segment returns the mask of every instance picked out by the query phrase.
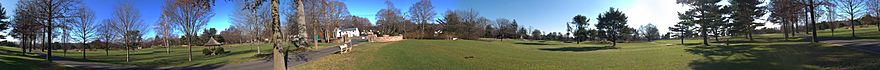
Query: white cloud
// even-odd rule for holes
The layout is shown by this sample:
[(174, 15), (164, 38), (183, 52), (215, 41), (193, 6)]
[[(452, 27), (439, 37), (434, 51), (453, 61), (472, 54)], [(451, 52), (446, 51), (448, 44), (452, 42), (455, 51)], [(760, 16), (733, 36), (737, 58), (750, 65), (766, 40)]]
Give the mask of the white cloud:
[(628, 17), (628, 23), (630, 27), (637, 28), (642, 25), (653, 24), (657, 26), (661, 33), (668, 32), (668, 27), (675, 25), (679, 21), (677, 13), (685, 11), (689, 8), (679, 4), (675, 4), (675, 0), (641, 0), (637, 1), (632, 1), (636, 3), (630, 4), (633, 6), (621, 8), (621, 9)]

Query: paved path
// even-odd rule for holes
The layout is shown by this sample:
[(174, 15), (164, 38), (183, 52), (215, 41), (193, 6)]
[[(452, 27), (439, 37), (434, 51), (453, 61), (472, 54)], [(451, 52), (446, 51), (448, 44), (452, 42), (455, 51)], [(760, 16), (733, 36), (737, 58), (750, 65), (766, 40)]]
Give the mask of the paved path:
[[(290, 68), (297, 66), (295, 65), (300, 65), (313, 60), (316, 59), (320, 59), (321, 57), (329, 55), (339, 51), (340, 49), (332, 47), (329, 48), (321, 49), (322, 50), (304, 52), (299, 54), (292, 55), (288, 55), (288, 60), (287, 64), (289, 69)], [(234, 64), (223, 66), (215, 69), (217, 70), (272, 70), (273, 66), (272, 65), (273, 63), (269, 60), (259, 60), (255, 61), (247, 62), (244, 63)]]
[[(314, 60), (320, 59), (322, 57), (333, 54), (341, 50), (335, 46), (333, 47), (329, 47), (324, 49), (313, 51), (309, 51), (291, 55), (286, 56), (288, 57), (287, 62), (288, 68), (296, 67), (298, 66)], [(215, 69), (217, 70), (270, 70), (273, 68), (272, 63), (270, 60), (256, 60), (258, 61), (244, 62), (246, 63), (235, 64), (223, 66)], [(367, 40), (355, 39), (352, 44), (355, 46), (359, 45), (361, 43), (366, 41)]]
[(880, 40), (874, 39), (861, 39), (857, 40), (832, 40), (822, 41), (820, 42), (825, 43), (841, 46), (852, 49), (860, 51), (867, 52), (873, 54), (880, 54)]

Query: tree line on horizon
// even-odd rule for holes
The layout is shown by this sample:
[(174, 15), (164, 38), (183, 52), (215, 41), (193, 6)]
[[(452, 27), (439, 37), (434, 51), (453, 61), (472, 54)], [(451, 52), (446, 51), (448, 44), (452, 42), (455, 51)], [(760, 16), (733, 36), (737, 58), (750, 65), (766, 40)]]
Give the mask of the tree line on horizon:
[[(862, 0), (765, 0), (729, 0), (730, 5), (722, 5), (718, 4), (722, 0), (677, 0), (676, 3), (686, 5), (694, 8), (686, 11), (677, 13), (682, 21), (672, 27), (669, 27), (670, 31), (675, 32), (674, 36), (682, 40), (682, 45), (685, 38), (701, 37), (703, 40), (702, 44), (708, 46), (710, 41), (714, 36), (715, 41), (721, 42), (719, 37), (726, 36), (741, 36), (746, 38), (751, 41), (754, 41), (753, 33), (783, 33), (785, 40), (789, 40), (793, 36), (797, 37), (804, 36), (808, 36), (811, 42), (817, 42), (823, 38), (818, 38), (817, 34), (817, 30), (830, 29), (833, 35), (835, 29), (845, 26), (852, 30), (851, 38), (857, 38), (855, 31), (856, 26), (867, 25), (872, 24), (880, 26), (877, 22), (880, 18), (874, 17), (880, 15), (880, 1)], [(781, 25), (777, 28), (758, 28), (766, 25), (766, 23), (771, 23)], [(759, 22), (756, 20), (763, 20), (767, 22)], [(841, 19), (837, 17), (843, 17), (846, 19)], [(770, 16), (765, 19), (764, 16)]]
[[(394, 8), (390, 1), (385, 1), (389, 7), (378, 12), (376, 25), (372, 25), (367, 18), (350, 15), (344, 3), (336, 0), (297, 0), (286, 2), (291, 4), (280, 6), (289, 8), (279, 8), (278, 4), (283, 2), (276, 0), (228, 0), (235, 3), (236, 10), (231, 10), (234, 12), (230, 28), (218, 32), (215, 28), (204, 28), (214, 15), (214, 0), (164, 0), (165, 4), (161, 6), (160, 16), (156, 24), (146, 24), (142, 19), (140, 11), (127, 1), (119, 3), (114, 8), (111, 18), (95, 20), (95, 13), (80, 0), (28, 0), (19, 2), (15, 11), (15, 15), (10, 17), (0, 16), (0, 19), (10, 19), (2, 24), (10, 27), (1, 29), (12, 29), (9, 35), (21, 40), (19, 47), (26, 53), (36, 50), (46, 50), (65, 49), (80, 49), (84, 56), (87, 49), (103, 49), (109, 57), (109, 50), (115, 50), (119, 49), (127, 51), (126, 61), (130, 61), (130, 52), (139, 50), (137, 48), (157, 48), (155, 46), (166, 48), (166, 52), (170, 52), (170, 47), (176, 45), (190, 48), (188, 60), (199, 57), (192, 57), (192, 47), (202, 45), (203, 41), (213, 38), (228, 44), (268, 42), (273, 44), (273, 61), (276, 61), (276, 67), (285, 66), (283, 62), (288, 51), (287, 46), (300, 48), (312, 41), (328, 42), (335, 39), (333, 30), (341, 28), (358, 28), (367, 32), (374, 29), (373, 34), (399, 35), (404, 33), (406, 38), (425, 39), (446, 39), (451, 38), (476, 39), (486, 36), (505, 38), (526, 38), (529, 31), (541, 34), (538, 30), (527, 30), (524, 26), (519, 26), (516, 22), (499, 24), (492, 23), (486, 18), (481, 16), (473, 10), (450, 10), (440, 19), (434, 19), (436, 14), (429, 0), (420, 0), (410, 8), (407, 15)], [(147, 37), (143, 36), (145, 32), (154, 31), (157, 36)], [(290, 10), (285, 13), (279, 13), (279, 10)], [(54, 56), (51, 51), (47, 51), (48, 56)], [(489, 31), (499, 34), (486, 33), (482, 31)], [(195, 32), (200, 30), (205, 30), (200, 34)], [(280, 19), (282, 15), (289, 18)], [(50, 62), (54, 59), (47, 57)], [(183, 34), (174, 34), (178, 32)]]
[[(406, 38), (415, 39), (445, 39), (458, 38), (474, 40), (482, 38), (513, 39), (554, 40), (579, 43), (585, 41), (610, 43), (615, 47), (617, 42), (638, 41), (648, 41), (677, 38), (682, 39), (701, 37), (704, 45), (709, 45), (709, 40), (713, 38), (717, 41), (724, 36), (742, 36), (754, 41), (753, 34), (762, 33), (783, 33), (787, 41), (792, 36), (812, 36), (812, 42), (817, 42), (816, 29), (831, 29), (832, 33), (837, 28), (848, 26), (851, 30), (853, 38), (857, 38), (854, 28), (859, 25), (878, 24), (880, 13), (880, 1), (862, 0), (730, 0), (730, 5), (719, 5), (720, 0), (677, 0), (676, 4), (682, 4), (694, 8), (677, 14), (682, 21), (669, 28), (671, 32), (661, 35), (654, 24), (650, 24), (633, 28), (628, 26), (626, 14), (614, 8), (598, 15), (594, 20), (582, 15), (575, 15), (570, 23), (566, 23), (566, 32), (545, 32), (522, 25), (514, 19), (498, 18), (494, 20), (481, 16), (474, 10), (447, 10), (445, 14), (437, 14), (430, 0), (420, 0), (411, 6), (409, 11), (403, 12), (390, 1), (384, 1), (387, 7), (376, 12), (376, 21), (374, 26), (367, 18), (351, 15), (345, 3), (337, 0), (297, 0), (286, 2), (275, 0), (230, 0), (236, 5), (231, 18), (233, 25), (221, 31), (205, 27), (214, 15), (214, 0), (164, 0), (165, 4), (161, 6), (160, 14), (145, 14), (149, 15), (161, 15), (155, 25), (144, 23), (139, 10), (134, 7), (131, 2), (123, 2), (114, 7), (112, 17), (96, 21), (94, 12), (80, 0), (23, 0), (17, 4), (12, 16), (0, 15), (0, 30), (13, 29), (6, 35), (0, 35), (0, 39), (9, 36), (22, 40), (18, 45), (24, 51), (63, 49), (63, 53), (70, 49), (104, 49), (108, 56), (111, 49), (122, 49), (130, 52), (137, 51), (137, 47), (161, 46), (167, 49), (174, 45), (187, 45), (189, 49), (189, 60), (192, 61), (192, 46), (203, 44), (207, 39), (214, 38), (228, 44), (269, 42), (273, 44), (275, 59), (284, 59), (286, 43), (296, 47), (305, 47), (308, 43), (323, 42), (328, 43), (336, 39), (334, 30), (342, 28), (360, 28), (365, 34), (388, 35), (402, 35)], [(781, 25), (780, 28), (759, 28), (770, 22)], [(150, 31), (157, 33), (153, 38), (144, 38), (143, 34)], [(591, 21), (595, 21), (594, 28), (589, 28)], [(0, 8), (0, 14), (7, 13), (4, 8)], [(755, 22), (762, 19), (769, 22)], [(52, 56), (52, 51), (48, 51), (47, 55)], [(183, 35), (173, 34), (180, 31)], [(199, 30), (205, 30), (199, 36)], [(800, 33), (810, 33), (813, 35), (805, 35)], [(280, 9), (288, 12), (279, 13)], [(87, 50), (82, 50), (84, 56)], [(130, 56), (126, 55), (127, 62)], [(290, 3), (285, 5), (277, 3)]]

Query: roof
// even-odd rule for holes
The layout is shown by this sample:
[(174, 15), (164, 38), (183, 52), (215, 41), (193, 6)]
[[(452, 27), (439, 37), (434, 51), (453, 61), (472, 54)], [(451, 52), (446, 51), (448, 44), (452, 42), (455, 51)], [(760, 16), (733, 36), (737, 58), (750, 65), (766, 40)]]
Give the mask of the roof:
[(340, 28), (337, 30), (344, 31), (355, 31), (359, 29), (355, 28)]
[(212, 36), (205, 45), (214, 46), (218, 46), (222, 44), (218, 42), (217, 42)]

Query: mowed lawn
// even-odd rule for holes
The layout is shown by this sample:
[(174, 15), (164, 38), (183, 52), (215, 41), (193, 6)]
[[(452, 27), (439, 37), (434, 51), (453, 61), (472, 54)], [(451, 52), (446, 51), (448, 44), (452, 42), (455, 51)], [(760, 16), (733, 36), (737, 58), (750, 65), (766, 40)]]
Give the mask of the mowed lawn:
[(30, 54), (22, 55), (21, 51), (19, 50), (13, 50), (16, 48), (5, 46), (0, 46), (0, 70), (73, 70), (72, 68), (64, 67), (54, 63), (46, 62), (44, 57), (40, 57), (35, 54)]
[[(455, 70), (486, 69), (513, 70), (604, 70), (608, 69), (617, 70), (625, 69), (646, 70), (685, 70), (689, 69), (706, 70), (774, 70), (835, 69), (875, 70), (880, 69), (880, 55), (869, 54), (827, 44), (819, 44), (806, 42), (807, 40), (794, 36), (789, 41), (784, 40), (780, 34), (758, 34), (754, 42), (740, 37), (719, 39), (723, 41), (730, 39), (731, 44), (711, 40), (713, 46), (699, 46), (701, 40), (686, 40), (686, 45), (681, 45), (679, 40), (663, 40), (652, 42), (619, 43), (616, 48), (606, 48), (607, 44), (584, 44), (564, 43), (553, 41), (544, 41), (500, 40), (460, 40), (456, 41), (446, 40), (406, 40), (398, 42), (384, 43), (367, 43), (356, 47), (352, 53), (331, 55), (291, 69), (298, 70), (318, 70), (322, 69), (337, 70), (366, 69), (371, 70), (408, 69), (432, 69)], [(876, 34), (875, 28), (866, 28), (857, 30), (857, 34)], [(821, 32), (820, 36), (827, 37)]]
[[(71, 60), (89, 62), (111, 63), (115, 64), (148, 67), (183, 67), (206, 66), (214, 66), (228, 64), (235, 64), (264, 59), (271, 59), (272, 44), (267, 43), (247, 43), (243, 44), (230, 44), (221, 46), (228, 52), (220, 55), (204, 55), (203, 50), (207, 46), (196, 46), (192, 47), (192, 51), (193, 57), (192, 61), (188, 61), (189, 53), (189, 47), (173, 46), (171, 48), (167, 49), (163, 47), (144, 48), (131, 51), (130, 57), (131, 57), (130, 61), (126, 62), (126, 51), (121, 49), (113, 49), (109, 51), (109, 55), (101, 48), (91, 50), (86, 53), (86, 59), (82, 59), (82, 53), (77, 50), (68, 50), (67, 54), (60, 49), (53, 51), (53, 56), (60, 56), (67, 60)], [(330, 43), (319, 43), (317, 47), (310, 49), (314, 50), (327, 48), (327, 46), (333, 46), (336, 44)], [(261, 54), (257, 54), (259, 48)]]
[(124, 65), (155, 67), (169, 67), (192, 66), (218, 65), (223, 64), (233, 64), (262, 59), (262, 57), (257, 54), (257, 45), (263, 54), (264, 55), (271, 52), (271, 44), (255, 43), (253, 44), (239, 44), (223, 45), (223, 47), (228, 53), (220, 55), (204, 55), (202, 51), (205, 46), (196, 46), (192, 47), (193, 61), (188, 61), (189, 53), (189, 47), (175, 46), (168, 48), (171, 50), (167, 52), (165, 47), (144, 48), (142, 49), (132, 50), (130, 56), (131, 57), (130, 61), (126, 62), (126, 51), (122, 49), (116, 49), (110, 50), (108, 55), (103, 48), (88, 51), (86, 54), (86, 59), (82, 59), (82, 53), (78, 50), (69, 50), (66, 54), (60, 49), (53, 51), (53, 56), (58, 56), (65, 57), (62, 59), (89, 62), (96, 62), (117, 64)]

